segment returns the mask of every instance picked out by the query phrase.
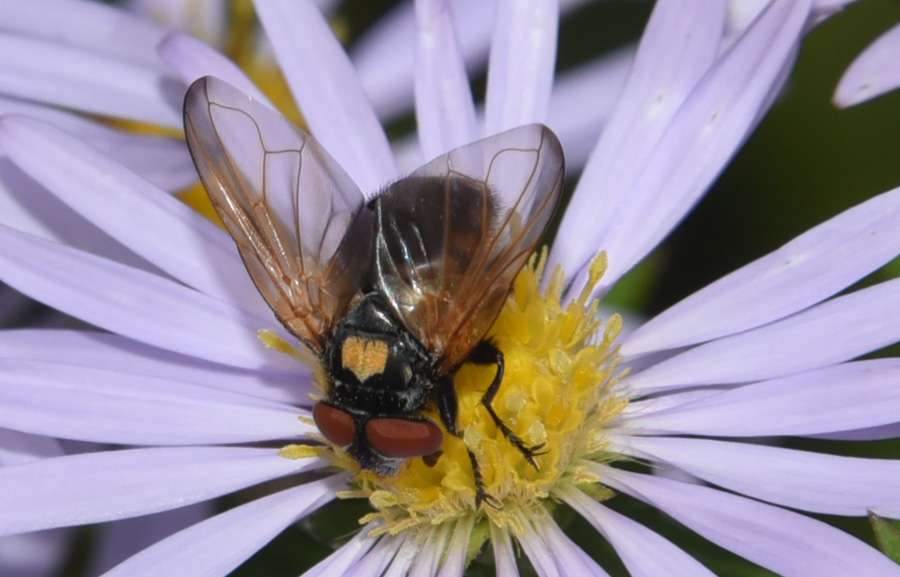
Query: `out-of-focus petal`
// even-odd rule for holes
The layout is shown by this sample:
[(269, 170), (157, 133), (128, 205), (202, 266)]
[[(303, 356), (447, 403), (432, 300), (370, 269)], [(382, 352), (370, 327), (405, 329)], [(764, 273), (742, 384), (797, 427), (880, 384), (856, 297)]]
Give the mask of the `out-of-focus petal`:
[(235, 304), (262, 319), (271, 319), (271, 312), (252, 283), (232, 241), (225, 232), (200, 214), (80, 141), (46, 123), (24, 117), (8, 116), (0, 120), (0, 144), (18, 167), (108, 234), (173, 277), (216, 299)]
[[(412, 0), (399, 4), (356, 42), (352, 49), (352, 58), (360, 81), (374, 108), (381, 117), (389, 119), (409, 111), (414, 105), (413, 82), (416, 58), (414, 49), (416, 33)], [(467, 68), (471, 72), (483, 68), (486, 63), (493, 29), (496, 9), (496, 0), (454, 0), (452, 14), (459, 47)]]
[(395, 162), (384, 131), (360, 85), (353, 66), (322, 15), (313, 3), (290, 0), (270, 0), (255, 2), (256, 9), (270, 39), (275, 53), (298, 105), (315, 137), (350, 175), (361, 189), (368, 194), (373, 194), (397, 178)]
[(214, 46), (223, 46), (226, 41), (229, 23), (229, 3), (219, 0), (125, 0), (121, 4), (125, 10), (156, 22), (175, 27), (193, 35)]
[(324, 462), (317, 458), (296, 460), (280, 457), (277, 449), (210, 447), (175, 447), (125, 450), (83, 454), (40, 460), (12, 467), (0, 467), (0, 507), (5, 513), (0, 519), (0, 534), (6, 534), (113, 520), (166, 510), (206, 500), (275, 478), (324, 466)]
[(0, 92), (22, 98), (101, 115), (135, 120), (177, 129), (181, 126), (180, 102), (183, 95), (183, 87), (174, 78), (158, 71), (111, 56), (97, 54), (46, 41), (0, 33)]
[(308, 396), (313, 389), (309, 384), (313, 371), (305, 364), (295, 363), (290, 372), (256, 371), (239, 369), (154, 347), (119, 335), (96, 331), (56, 329), (18, 329), (0, 331), (0, 358), (63, 363), (142, 376), (185, 381), (270, 401), (295, 405), (312, 404)]
[(160, 43), (157, 49), (161, 57), (178, 75), (187, 85), (204, 76), (215, 76), (238, 88), (258, 101), (266, 104), (274, 109), (275, 107), (246, 74), (230, 59), (203, 42), (181, 32), (174, 31), (167, 35)]
[[(636, 522), (604, 506), (571, 486), (563, 486), (561, 491), (556, 494), (571, 506), (611, 543), (622, 560), (632, 577), (657, 577), (661, 575), (672, 577), (713, 577), (712, 573), (695, 559), (666, 539)], [(652, 551), (653, 555), (648, 555), (647, 551)]]
[(627, 377), (623, 382), (635, 395), (688, 386), (747, 382), (784, 376), (844, 361), (888, 345), (900, 340), (900, 293), (900, 279), (895, 279), (830, 300), (780, 321), (741, 333), (703, 344)]
[(849, 107), (871, 99), (900, 87), (900, 25), (896, 25), (883, 34), (853, 61), (840, 80), (833, 98), (835, 105), (839, 107)]
[(257, 499), (185, 529), (144, 550), (107, 572), (103, 577), (138, 577), (164, 575), (176, 575), (184, 572), (187, 567), (193, 575), (226, 575), (273, 539), (289, 525), (333, 499), (336, 491), (345, 483), (341, 477), (332, 476)]
[(871, 511), (889, 518), (900, 518), (900, 494), (897, 490), (897, 481), (900, 477), (900, 460), (868, 459), (814, 453), (768, 446), (693, 438), (667, 438), (634, 436), (616, 443), (626, 454), (672, 465), (706, 481), (744, 495), (792, 508), (817, 513), (864, 517)]
[[(413, 103), (413, 91), (415, 27), (412, 0), (399, 4), (356, 41), (351, 51), (353, 61), (365, 91), (380, 117), (390, 119), (411, 110)], [(495, 24), (497, 9), (497, 0), (452, 0), (454, 25), (464, 61), (471, 76), (477, 76), (486, 66)], [(560, 11), (564, 13), (585, 4), (587, 0), (560, 0)]]
[(892, 577), (900, 575), (900, 567), (875, 549), (844, 532), (812, 518), (746, 498), (699, 485), (643, 475), (593, 464), (588, 467), (603, 479), (605, 484), (652, 505), (712, 542), (784, 577), (844, 577), (848, 575), (863, 575)]
[(258, 442), (279, 439), (295, 439), (317, 429), (298, 420), (298, 410), (292, 406), (273, 403), (245, 395), (218, 390), (184, 381), (155, 378), (55, 362), (41, 362), (29, 360), (1, 359), (0, 364), (0, 425), (13, 429), (60, 438), (130, 445), (190, 445)]
[(557, 1), (541, 0), (500, 0), (497, 6), (498, 16), (492, 41), (485, 102), (485, 135), (490, 135), (522, 125), (534, 123), (545, 123), (552, 89), (556, 55), (559, 6)]
[(416, 5), (417, 31), (416, 36), (416, 68), (415, 83), (417, 130), (424, 158), (431, 159), (460, 146), (477, 140), (477, 134), (474, 105), (469, 84), (454, 33), (451, 10), (446, 0), (417, 0)]
[[(664, 433), (740, 437), (769, 436), (800, 436), (817, 435), (837, 431), (850, 431), (893, 423), (900, 415), (900, 359), (879, 359), (847, 363), (743, 386), (731, 390), (714, 393), (671, 407), (671, 399), (661, 407), (657, 398), (634, 402), (627, 410), (627, 417), (622, 419), (630, 431), (638, 433)], [(676, 398), (687, 395), (668, 395)]]
[(154, 47), (167, 32), (168, 28), (101, 3), (81, 0), (42, 0), (38, 2), (22, 2), (18, 0), (0, 0), (0, 11), (4, 16), (0, 24), (0, 29), (44, 40), (133, 63), (162, 71), (164, 67), (154, 53)]
[(634, 183), (652, 160), (654, 149), (684, 101), (714, 61), (721, 36), (725, 2), (697, 3), (673, 0), (658, 3), (645, 30), (628, 79), (600, 139), (588, 160), (560, 227), (564, 234), (559, 234), (551, 252), (549, 266), (562, 265), (567, 274), (574, 275), (601, 248), (608, 248), (601, 242), (608, 234), (608, 230), (621, 219), (619, 212), (631, 197)]
[(267, 325), (232, 306), (204, 295), (166, 278), (128, 267), (72, 248), (47, 241), (0, 226), (0, 279), (35, 299), (97, 326), (149, 344), (204, 359), (244, 368), (289, 367), (288, 357), (266, 348), (258, 339), (256, 331)]
[(854, 207), (803, 234), (779, 249), (718, 280), (655, 317), (622, 340), (621, 354), (626, 357), (633, 357), (650, 352), (690, 345), (753, 328), (787, 316), (823, 300), (888, 262), (900, 253), (900, 189), (896, 189)]

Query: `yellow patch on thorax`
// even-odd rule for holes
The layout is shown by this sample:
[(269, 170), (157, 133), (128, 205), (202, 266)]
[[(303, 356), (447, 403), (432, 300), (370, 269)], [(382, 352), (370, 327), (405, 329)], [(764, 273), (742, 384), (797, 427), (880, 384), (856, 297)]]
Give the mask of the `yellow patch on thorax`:
[(341, 354), (341, 361), (344, 368), (352, 372), (358, 379), (360, 383), (364, 382), (373, 375), (381, 374), (386, 366), (390, 349), (385, 341), (369, 339), (358, 337), (349, 337), (343, 342)]

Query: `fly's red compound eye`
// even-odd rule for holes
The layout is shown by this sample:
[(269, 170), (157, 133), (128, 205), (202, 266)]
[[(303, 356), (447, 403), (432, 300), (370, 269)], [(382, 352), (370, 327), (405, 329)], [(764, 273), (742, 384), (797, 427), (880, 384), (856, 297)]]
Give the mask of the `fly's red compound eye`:
[(374, 448), (387, 457), (392, 458), (408, 458), (429, 455), (439, 450), (443, 441), (443, 434), (441, 430), (435, 423), (428, 421), (411, 420), (395, 418), (375, 418), (368, 422), (365, 430), (367, 439)]
[(313, 409), (313, 417), (317, 427), (328, 440), (337, 445), (343, 447), (348, 445), (355, 439), (355, 425), (352, 417), (346, 412), (332, 406), (324, 404), (320, 402), (315, 405)]

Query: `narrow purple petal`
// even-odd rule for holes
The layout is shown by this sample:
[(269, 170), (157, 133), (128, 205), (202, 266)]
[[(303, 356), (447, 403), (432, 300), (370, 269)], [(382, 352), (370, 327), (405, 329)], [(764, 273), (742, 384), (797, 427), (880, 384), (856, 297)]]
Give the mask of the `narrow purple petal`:
[(739, 496), (698, 485), (633, 473), (600, 465), (590, 465), (591, 469), (600, 476), (605, 484), (652, 505), (712, 542), (784, 577), (821, 577), (863, 575), (886, 577), (900, 575), (900, 567), (872, 547), (845, 533), (824, 523), (796, 513)]
[(546, 122), (555, 67), (559, 18), (559, 5), (557, 1), (539, 0), (500, 0), (497, 6), (498, 15), (491, 48), (485, 104), (485, 135), (489, 136), (521, 125)]
[(888, 262), (900, 252), (900, 235), (896, 234), (900, 221), (900, 189), (896, 189), (854, 207), (803, 234), (781, 248), (722, 278), (658, 315), (626, 337), (621, 344), (621, 354), (626, 357), (633, 357), (650, 352), (690, 345), (753, 328), (787, 316), (823, 300)]
[(272, 479), (299, 472), (317, 469), (326, 464), (319, 459), (290, 460), (279, 456), (277, 449), (209, 447), (153, 448), (92, 453), (40, 460), (12, 467), (0, 467), (0, 509), (5, 513), (0, 518), (0, 535), (50, 528), (101, 522), (162, 511), (206, 500)]
[[(355, 577), (381, 577), (388, 566), (406, 539), (402, 534), (395, 536), (384, 536), (378, 540), (374, 547), (363, 557), (358, 562), (354, 564), (352, 574)], [(325, 575), (334, 575), (334, 573), (329, 573)]]
[(549, 577), (562, 574), (556, 564), (554, 553), (535, 531), (530, 527), (526, 527), (526, 530), (521, 534), (516, 535), (517, 540), (534, 569), (537, 574), (542, 577)]
[(9, 95), (101, 115), (125, 118), (173, 128), (181, 128), (180, 100), (183, 95), (183, 87), (166, 74), (139, 64), (130, 63), (115, 57), (93, 53), (77, 48), (46, 41), (0, 33), (0, 91)]
[(246, 74), (230, 59), (200, 40), (181, 32), (173, 31), (162, 40), (157, 48), (160, 56), (187, 85), (204, 76), (215, 76), (238, 88), (258, 101), (264, 103), (273, 108), (275, 107)]
[(443, 523), (430, 529), (427, 533), (427, 539), (420, 539), (415, 541), (419, 548), (418, 553), (408, 577), (433, 577), (436, 575), (446, 549), (450, 530), (450, 523)]
[[(557, 492), (560, 498), (568, 504), (597, 529), (613, 546), (625, 565), (632, 577), (656, 577), (662, 575), (673, 577), (713, 577), (713, 573), (692, 557), (666, 539), (642, 525), (604, 506), (571, 486), (561, 486), (562, 490)], [(652, 551), (653, 555), (648, 555), (647, 551)]]
[(636, 395), (688, 386), (746, 382), (784, 376), (841, 362), (872, 351), (900, 340), (900, 293), (900, 279), (895, 279), (830, 300), (780, 321), (752, 330), (706, 343), (627, 377), (621, 384)]
[(526, 524), (524, 532), (515, 536), (538, 575), (547, 577), (559, 575), (586, 575), (607, 576), (607, 573), (565, 535), (553, 519), (548, 516), (543, 516), (539, 518), (522, 519)]
[(293, 407), (183, 381), (147, 377), (61, 363), (0, 359), (0, 426), (32, 433), (70, 439), (129, 445), (183, 445), (240, 443), (297, 438), (315, 431), (314, 427), (298, 421), (299, 410)]
[(0, 226), (0, 273), (4, 282), (39, 301), (97, 326), (155, 346), (228, 365), (247, 368), (290, 367), (294, 362), (284, 355), (266, 348), (258, 339), (259, 321), (232, 307), (165, 278)]
[(438, 577), (461, 577), (465, 569), (468, 550), (471, 539), (475, 521), (475, 517), (471, 515), (464, 517), (455, 523), (450, 540), (445, 551), (445, 555), (443, 561)]
[(416, 5), (417, 32), (416, 37), (416, 68), (415, 83), (417, 128), (424, 158), (430, 159), (477, 139), (477, 131), (474, 105), (468, 79), (456, 40), (450, 8), (446, 0), (417, 0)]
[(0, 119), (0, 145), (16, 165), (59, 198), (118, 241), (177, 279), (201, 292), (228, 303), (236, 304), (258, 318), (260, 323), (271, 322), (272, 313), (251, 281), (232, 241), (224, 231), (189, 207), (75, 138), (50, 125), (30, 118), (11, 116)]
[(552, 519), (548, 518), (534, 522), (534, 527), (554, 557), (553, 561), (556, 565), (556, 571), (553, 575), (590, 575), (600, 577), (608, 577), (607, 573), (577, 545), (572, 541)]
[(395, 163), (386, 135), (364, 93), (351, 63), (320, 12), (313, 3), (290, 0), (273, 0), (255, 3), (256, 10), (265, 28), (289, 85), (309, 127), (316, 138), (350, 175), (361, 189), (368, 194), (374, 193), (397, 178)]
[(336, 491), (346, 484), (341, 477), (332, 476), (257, 499), (185, 529), (144, 550), (106, 573), (104, 577), (135, 577), (179, 574), (189, 567), (191, 575), (204, 576), (221, 576), (227, 574), (273, 539), (288, 526), (333, 499)]
[(422, 540), (419, 535), (412, 535), (408, 533), (404, 533), (399, 536), (402, 542), (391, 563), (387, 570), (382, 575), (382, 577), (406, 577), (410, 575), (410, 570), (413, 563), (420, 556), (422, 548)]
[[(112, 56), (118, 59), (163, 70), (163, 66), (152, 50), (169, 29), (148, 19), (136, 17), (123, 11), (104, 4), (79, 0), (43, 0), (39, 2), (22, 2), (18, 0), (0, 0), (0, 12), (4, 15), (0, 30), (8, 30), (23, 36), (30, 36), (73, 47), (79, 47), (94, 53)], [(73, 22), (78, 22), (78, 26), (73, 26)]]
[(858, 458), (821, 454), (769, 446), (691, 438), (630, 437), (615, 444), (627, 450), (627, 454), (680, 468), (697, 477), (735, 492), (783, 506), (818, 513), (865, 517), (870, 510), (889, 518), (900, 518), (900, 493), (897, 489), (897, 481), (900, 477), (900, 461)]
[(39, 329), (0, 330), (0, 358), (64, 363), (126, 373), (133, 375), (185, 381), (270, 401), (295, 405), (310, 405), (309, 394), (315, 390), (311, 385), (312, 373), (311, 368), (297, 362), (289, 372), (245, 370), (210, 362), (147, 345), (118, 335), (94, 331)]
[(494, 563), (497, 577), (519, 577), (519, 573), (516, 558), (516, 554), (513, 549), (512, 542), (509, 531), (502, 529), (495, 523), (489, 523), (490, 535), (490, 540), (494, 555)]
[(898, 66), (898, 54), (900, 54), (900, 25), (895, 25), (877, 39), (851, 63), (839, 82), (833, 100), (837, 106), (845, 108), (871, 99), (900, 87), (900, 66)]
[(599, 141), (590, 156), (560, 228), (562, 232), (554, 244), (549, 265), (561, 264), (568, 275), (574, 275), (583, 264), (592, 258), (611, 227), (621, 218), (618, 213), (631, 196), (634, 182), (653, 160), (654, 149), (684, 101), (714, 61), (721, 36), (724, 16), (724, 3), (697, 3), (681, 1), (657, 2), (639, 46), (630, 75)]
[(743, 386), (727, 391), (717, 392), (674, 406), (669, 403), (660, 406), (655, 398), (636, 402), (623, 423), (628, 431), (646, 433), (667, 433), (734, 437), (819, 435), (839, 431), (851, 431), (894, 423), (900, 414), (900, 359), (890, 358), (846, 363)]
[(369, 537), (369, 533), (376, 527), (370, 524), (361, 528), (359, 532), (349, 541), (305, 573), (302, 577), (315, 577), (322, 576), (327, 577), (335, 575), (347, 575), (351, 567), (356, 567), (361, 559), (365, 557), (379, 540), (375, 538)]

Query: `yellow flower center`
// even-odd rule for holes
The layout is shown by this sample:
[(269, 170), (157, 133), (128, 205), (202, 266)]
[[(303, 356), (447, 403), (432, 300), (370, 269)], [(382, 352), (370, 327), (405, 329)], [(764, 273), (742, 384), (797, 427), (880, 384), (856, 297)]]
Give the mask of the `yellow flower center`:
[[(597, 316), (597, 301), (588, 302), (589, 294), (606, 270), (605, 253), (597, 257), (591, 267), (591, 281), (580, 297), (562, 304), (563, 274), (555, 271), (544, 294), (540, 289), (546, 255), (534, 259), (517, 277), (510, 296), (488, 335), (505, 357), (505, 375), (492, 405), (500, 418), (526, 445), (542, 445), (535, 469), (497, 427), (481, 401), (496, 372), (495, 366), (464, 365), (454, 377), (459, 403), (458, 421), (464, 437), (445, 436), (441, 457), (430, 466), (422, 458), (409, 459), (394, 476), (384, 477), (362, 469), (338, 447), (328, 446), (316, 452), (331, 459), (336, 466), (354, 471), (357, 488), (338, 496), (367, 498), (375, 511), (361, 519), (361, 524), (380, 519), (376, 534), (391, 533), (468, 518), (487, 519), (501, 527), (519, 532), (525, 519), (544, 514), (548, 495), (562, 483), (593, 483), (597, 481), (581, 472), (580, 459), (605, 459), (604, 425), (623, 410), (628, 401), (611, 394), (611, 386), (623, 373), (616, 374), (618, 362), (614, 342), (622, 327), (621, 317), (614, 315), (604, 324)], [(477, 457), (486, 489), (495, 503), (476, 506), (476, 485), (467, 449)], [(293, 446), (281, 452), (286, 457), (308, 456), (311, 452)], [(441, 422), (436, 413), (428, 415), (436, 422)]]

